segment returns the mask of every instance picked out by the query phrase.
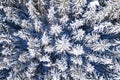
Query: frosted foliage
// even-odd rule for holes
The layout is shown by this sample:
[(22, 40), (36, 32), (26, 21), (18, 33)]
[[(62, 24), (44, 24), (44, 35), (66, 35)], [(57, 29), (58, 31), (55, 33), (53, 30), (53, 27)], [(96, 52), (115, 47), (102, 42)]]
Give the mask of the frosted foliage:
[(120, 80), (120, 0), (0, 0), (0, 80)]
[(56, 50), (59, 54), (59, 51), (61, 53), (62, 52), (69, 51), (71, 46), (71, 43), (70, 43), (68, 38), (66, 37), (64, 36), (66, 35), (62, 36), (62, 38), (57, 40), (56, 43)]

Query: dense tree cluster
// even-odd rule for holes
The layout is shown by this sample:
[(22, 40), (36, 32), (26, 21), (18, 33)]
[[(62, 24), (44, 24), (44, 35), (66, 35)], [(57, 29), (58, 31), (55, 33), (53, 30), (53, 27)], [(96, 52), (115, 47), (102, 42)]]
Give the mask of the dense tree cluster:
[(0, 0), (0, 80), (120, 80), (120, 0)]

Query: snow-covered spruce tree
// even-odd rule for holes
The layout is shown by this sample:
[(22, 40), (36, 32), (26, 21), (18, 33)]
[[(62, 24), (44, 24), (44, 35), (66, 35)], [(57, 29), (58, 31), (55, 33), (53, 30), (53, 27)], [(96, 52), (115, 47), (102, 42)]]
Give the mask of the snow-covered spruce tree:
[(0, 80), (120, 80), (120, 0), (0, 0)]

